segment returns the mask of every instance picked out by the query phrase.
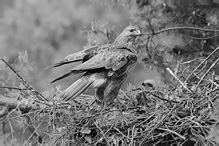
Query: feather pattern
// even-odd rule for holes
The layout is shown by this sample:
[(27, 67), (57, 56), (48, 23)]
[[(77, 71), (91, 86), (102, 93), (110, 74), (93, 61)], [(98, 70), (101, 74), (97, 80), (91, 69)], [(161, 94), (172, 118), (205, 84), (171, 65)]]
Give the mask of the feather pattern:
[(87, 49), (81, 51), (70, 55), (65, 58), (66, 61), (59, 64), (53, 66), (60, 66), (66, 64), (71, 61), (81, 61), (82, 63), (70, 70), (71, 71), (56, 79), (53, 82), (57, 81), (74, 74), (80, 73), (84, 73), (80, 79), (79, 79), (66, 89), (58, 95), (58, 96), (65, 101), (71, 100), (75, 98), (85, 91), (90, 88), (96, 88), (96, 97), (101, 100), (103, 100), (108, 103), (112, 102), (118, 94), (120, 88), (122, 84), (126, 78), (128, 73), (130, 69), (132, 69), (134, 65), (137, 61), (137, 56), (135, 48), (132, 46), (134, 38), (140, 35), (140, 31), (137, 27), (133, 26), (127, 26), (124, 30), (116, 39), (114, 43), (101, 46), (102, 47), (95, 47)]

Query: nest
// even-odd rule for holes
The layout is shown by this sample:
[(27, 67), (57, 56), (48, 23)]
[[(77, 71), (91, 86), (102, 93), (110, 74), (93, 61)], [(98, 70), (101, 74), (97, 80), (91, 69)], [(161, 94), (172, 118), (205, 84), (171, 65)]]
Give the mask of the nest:
[[(82, 95), (78, 97), (73, 101), (69, 102), (65, 102), (53, 99), (43, 98), (44, 97), (53, 97), (55, 92), (53, 90), (51, 95), (45, 94), (42, 95), (28, 86), (24, 80), (20, 78), (28, 90), (20, 90), (19, 94), (14, 98), (1, 97), (1, 101), (8, 104), (1, 112), (5, 121), (10, 121), (12, 112), (16, 111), (16, 115), (13, 119), (19, 118), (23, 128), (23, 135), (28, 128), (33, 133), (24, 140), (27, 143), (35, 137), (37, 137), (37, 143), (47, 143), (52, 145), (56, 144), (89, 145), (150, 145), (175, 145), (179, 144), (184, 145), (212, 145), (216, 144), (209, 136), (211, 129), (217, 122), (213, 115), (216, 113), (215, 103), (218, 97), (218, 82), (216, 78), (208, 79), (204, 79), (211, 69), (218, 61), (217, 59), (206, 72), (197, 81), (188, 86), (187, 81), (207, 59), (206, 58), (192, 73), (184, 83), (169, 69), (166, 70), (176, 79), (177, 84), (173, 90), (147, 90), (144, 88), (133, 88), (129, 91), (120, 91), (119, 95), (112, 105), (106, 108), (102, 109), (96, 104), (93, 96), (87, 95)], [(10, 131), (14, 131), (13, 126)], [(219, 49), (217, 48), (213, 53)], [(13, 132), (10, 134), (13, 136)]]
[[(119, 97), (113, 106), (102, 111), (95, 111), (96, 106), (94, 105), (87, 107), (78, 103), (73, 108), (72, 106), (68, 116), (65, 114), (59, 114), (55, 119), (57, 127), (55, 128), (64, 128), (61, 133), (66, 133), (63, 135), (58, 134), (57, 140), (61, 141), (65, 137), (66, 140), (77, 144), (92, 145), (145, 145), (160, 144), (167, 145), (176, 144), (201, 143), (202, 145), (213, 144), (215, 143), (208, 138), (212, 125), (216, 124), (216, 120), (211, 117), (215, 110), (214, 103), (218, 95), (218, 90), (217, 86), (210, 82), (205, 82), (196, 90), (189, 92), (181, 87), (177, 87), (174, 91), (164, 94), (158, 91), (144, 91), (139, 89), (129, 93), (121, 91)], [(136, 95), (134, 99), (132, 94)]]

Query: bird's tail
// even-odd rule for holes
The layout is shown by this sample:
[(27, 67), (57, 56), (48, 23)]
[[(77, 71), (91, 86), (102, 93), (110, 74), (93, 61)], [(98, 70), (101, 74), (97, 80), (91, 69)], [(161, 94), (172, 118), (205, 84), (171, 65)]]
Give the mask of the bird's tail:
[(76, 60), (72, 60), (68, 61), (64, 60), (57, 63), (51, 65), (45, 68), (44, 70), (46, 70), (58, 67), (63, 65), (72, 63), (77, 62), (82, 60), (80, 59)]
[(61, 66), (63, 65), (72, 63), (82, 61), (83, 59), (86, 54), (84, 51), (84, 50), (77, 52), (73, 54), (71, 54), (65, 57), (65, 59), (61, 61), (51, 65), (44, 69), (46, 70)]
[(86, 90), (92, 85), (93, 81), (88, 80), (84, 78), (80, 78), (69, 87), (59, 94), (58, 96), (65, 101), (67, 101), (71, 99), (73, 99), (80, 95), (80, 94)]

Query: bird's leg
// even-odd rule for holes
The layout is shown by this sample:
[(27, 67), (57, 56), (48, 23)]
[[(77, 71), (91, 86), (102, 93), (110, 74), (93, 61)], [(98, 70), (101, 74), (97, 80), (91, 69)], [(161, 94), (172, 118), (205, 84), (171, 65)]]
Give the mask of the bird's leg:
[(105, 105), (104, 104), (104, 99), (103, 101), (104, 96), (104, 92), (105, 88), (103, 87), (99, 87), (101, 88), (97, 88), (95, 93), (95, 97), (96, 101), (98, 108), (97, 106), (97, 111), (102, 111), (102, 109), (103, 109)]

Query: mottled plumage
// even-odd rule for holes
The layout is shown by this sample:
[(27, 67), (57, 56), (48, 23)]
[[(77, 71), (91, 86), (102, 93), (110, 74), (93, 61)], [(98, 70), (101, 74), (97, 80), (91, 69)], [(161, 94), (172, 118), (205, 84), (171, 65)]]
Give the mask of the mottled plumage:
[[(61, 66), (64, 65), (76, 62), (83, 62), (89, 59), (103, 50), (107, 49), (108, 48), (113, 45), (120, 45), (118, 44), (125, 45), (123, 44), (128, 45), (129, 42), (133, 43), (134, 40), (137, 35), (139, 35), (138, 33), (140, 32), (138, 28), (134, 26), (129, 26), (125, 28), (121, 34), (117, 37), (113, 43), (114, 44), (107, 44), (100, 46), (95, 46), (88, 48), (87, 48), (83, 50), (69, 55), (65, 57), (65, 59), (46, 68), (48, 69)], [(139, 31), (136, 31), (137, 30)]]
[(73, 74), (84, 73), (81, 78), (76, 81), (59, 95), (63, 100), (67, 101), (75, 98), (89, 88), (96, 88), (96, 96), (99, 100), (103, 101), (108, 104), (112, 103), (118, 94), (120, 88), (122, 84), (125, 80), (129, 72), (133, 67), (137, 61), (137, 56), (136, 51), (133, 45), (132, 45), (135, 38), (141, 34), (139, 29), (134, 26), (127, 26), (124, 30), (117, 38), (113, 44), (108, 44), (101, 47), (91, 48), (73, 54), (66, 57), (65, 61), (61, 63), (54, 65), (54, 67), (59, 66), (73, 62), (78, 61), (82, 61), (82, 63), (74, 68), (69, 72), (62, 76), (54, 80), (53, 82), (57, 81)]

